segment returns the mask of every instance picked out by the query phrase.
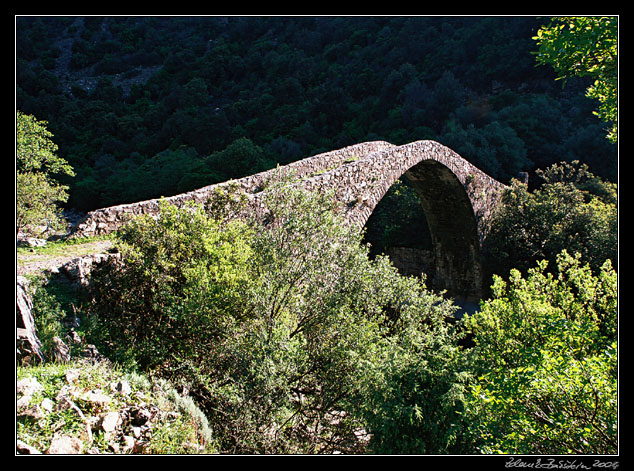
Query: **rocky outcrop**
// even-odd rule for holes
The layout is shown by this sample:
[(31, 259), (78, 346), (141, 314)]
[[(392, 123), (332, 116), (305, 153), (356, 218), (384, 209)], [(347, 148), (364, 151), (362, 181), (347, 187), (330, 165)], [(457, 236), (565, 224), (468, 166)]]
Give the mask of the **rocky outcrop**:
[[(23, 276), (16, 276), (16, 360), (18, 364), (27, 365), (34, 365), (45, 360), (42, 346), (37, 334), (33, 312), (33, 303), (29, 293), (28, 280)], [(110, 254), (96, 254), (79, 257), (67, 261), (56, 267), (49, 267), (48, 272), (63, 275), (66, 280), (73, 284), (81, 287), (87, 285), (91, 271), (98, 264), (112, 257), (116, 258), (121, 256), (115, 252)], [(70, 358), (69, 349), (64, 340), (57, 337), (53, 339), (54, 346), (50, 355), (60, 362), (67, 362)], [(80, 339), (72, 336), (72, 332), (69, 341), (76, 342)], [(86, 350), (89, 355), (92, 346), (86, 346)]]
[[(48, 430), (53, 422), (60, 429), (40, 441), (47, 444), (43, 446), (26, 443), (28, 439), (18, 436), (16, 443), (16, 454), (95, 454), (110, 453), (119, 454), (147, 452), (157, 427), (165, 427), (185, 413), (163, 398), (156, 403), (152, 395), (135, 391), (127, 380), (118, 378), (105, 383), (101, 380), (98, 387), (87, 389), (86, 384), (97, 369), (113, 371), (109, 361), (98, 352), (94, 345), (82, 345), (82, 340), (72, 329), (65, 341), (58, 337), (54, 338), (52, 351), (44, 353), (36, 331), (32, 300), (29, 293), (29, 285), (26, 277), (18, 276), (16, 282), (17, 363), (26, 366), (37, 366), (53, 359), (56, 365), (67, 365), (62, 384), (53, 383), (58, 389), (52, 394), (50, 385), (46, 388), (32, 375), (16, 381), (16, 421), (24, 428), (32, 427), (42, 430)], [(79, 286), (86, 284), (92, 267), (104, 259), (106, 255), (81, 257), (64, 264), (55, 271)], [(196, 443), (186, 443), (188, 453), (201, 451)], [(165, 385), (155, 385), (152, 390), (165, 395)], [(71, 358), (70, 343), (76, 344), (73, 352), (80, 352), (79, 356)], [(116, 378), (116, 373), (108, 373), (107, 378)], [(69, 421), (76, 425), (66, 427)], [(76, 369), (76, 364), (85, 365)]]
[[(72, 329), (64, 341), (56, 336), (52, 350), (43, 353), (37, 335), (27, 280), (23, 277), (17, 277), (17, 358), (17, 362), (24, 366), (46, 365), (46, 361), (50, 360), (66, 369), (62, 384), (52, 381), (46, 389), (33, 375), (22, 378), (16, 382), (16, 422), (23, 424), (23, 428), (33, 427), (42, 430), (60, 428), (45, 440), (46, 446), (35, 446), (18, 437), (16, 448), (17, 454), (51, 454), (146, 453), (159, 423), (161, 427), (169, 427), (170, 421), (178, 420), (184, 412), (175, 409), (174, 405), (163, 399), (155, 403), (152, 394), (135, 391), (128, 381), (117, 376), (109, 361), (97, 351), (94, 345), (83, 344), (81, 339)], [(88, 261), (94, 262), (93, 257), (86, 257), (83, 263), (75, 263), (67, 269), (76, 283), (85, 282), (89, 267)], [(102, 376), (109, 380), (99, 379), (96, 387), (86, 387), (92, 376)], [(158, 391), (165, 395), (166, 386), (161, 384), (152, 386), (152, 393)], [(200, 451), (196, 443), (186, 443), (188, 453)], [(75, 344), (72, 351), (80, 353), (71, 358), (70, 344)], [(75, 426), (65, 427), (70, 420)], [(51, 385), (59, 389), (51, 393)], [(109, 373), (96, 372), (101, 369)]]
[(94, 267), (107, 259), (120, 257), (120, 255), (116, 253), (109, 253), (107, 254), (94, 254), (75, 258), (61, 265), (57, 270), (57, 272), (64, 275), (71, 283), (75, 283), (81, 286), (87, 286), (90, 274)]
[(44, 358), (41, 350), (41, 344), (36, 333), (35, 322), (32, 311), (33, 304), (28, 291), (28, 283), (25, 277), (18, 276), (16, 282), (16, 343), (17, 351), (16, 353), (18, 362), (30, 364), (41, 362)]

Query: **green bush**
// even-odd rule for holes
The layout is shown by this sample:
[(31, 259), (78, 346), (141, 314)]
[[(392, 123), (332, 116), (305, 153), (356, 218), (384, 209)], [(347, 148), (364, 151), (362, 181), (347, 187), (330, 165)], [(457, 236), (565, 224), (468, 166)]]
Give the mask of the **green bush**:
[(33, 304), (33, 313), (35, 324), (35, 329), (37, 336), (41, 343), (41, 350), (45, 357), (49, 359), (53, 357), (54, 337), (60, 337), (64, 329), (62, 322), (66, 314), (58, 300), (43, 287), (39, 287), (32, 296)]
[(455, 308), (450, 302), (427, 292), (419, 286), (415, 286), (416, 280), (411, 278), (407, 281), (413, 283), (405, 293), (413, 302), (407, 309), (407, 314), (402, 313), (398, 328), (393, 329), (392, 334), (383, 339), (383, 343), (373, 358), (364, 358), (359, 390), (351, 407), (363, 417), (366, 429), (371, 435), (368, 445), (368, 451), (381, 454), (467, 454), (475, 452), (469, 434), (469, 424), (464, 419), (465, 399), (471, 375), (459, 342), (462, 338), (461, 330), (450, 320)]
[(481, 451), (487, 453), (540, 454), (611, 454), (617, 452), (617, 278), (608, 260), (595, 276), (588, 265), (582, 266), (579, 256), (573, 257), (563, 251), (557, 259), (557, 275), (545, 273), (547, 262), (542, 261), (523, 278), (518, 270), (512, 270), (508, 283), (496, 276), (491, 299), (482, 304), (482, 310), (467, 320), (467, 324), (474, 336), (476, 345), (473, 350), (474, 372), (478, 377), (472, 389), (467, 410), (478, 437)]
[[(421, 383), (437, 403), (456, 389), (458, 380), (453, 360), (444, 369), (433, 371), (447, 355), (456, 355), (455, 334), (445, 323), (453, 308), (439, 296), (428, 293), (420, 280), (401, 277), (384, 256), (370, 262), (367, 247), (361, 244), (361, 235), (342, 225), (329, 195), (319, 196), (276, 184), (267, 191), (268, 220), (265, 227), (207, 217), (200, 207), (175, 208), (163, 203), (159, 219), (139, 218), (121, 233), (122, 264), (113, 263), (95, 274), (92, 328), (110, 355), (172, 379), (176, 384), (184, 383), (205, 413), (223, 451), (235, 453), (318, 453), (365, 450), (366, 442), (356, 437), (362, 430), (385, 438), (380, 419), (358, 401), (393, 393), (397, 378), (390, 379), (389, 384), (375, 383), (378, 375), (386, 375), (394, 362), (415, 366), (414, 372), (430, 376)], [(436, 431), (426, 423), (428, 436), (410, 445), (410, 450), (426, 452), (449, 448), (456, 432)], [(382, 451), (395, 444), (400, 434), (397, 428), (382, 442)]]
[(124, 264), (114, 259), (93, 274), (92, 313), (93, 332), (100, 332), (105, 342), (104, 347), (122, 361), (131, 360), (144, 369), (175, 370), (183, 358), (194, 358), (230, 332), (232, 328), (248, 316), (248, 306), (240, 302), (250, 282), (247, 269), (251, 251), (247, 242), (248, 230), (245, 225), (238, 222), (224, 224), (207, 217), (203, 209), (192, 205), (180, 210), (162, 200), (160, 217), (156, 220), (150, 217), (140, 217), (124, 228), (119, 236), (118, 245)]

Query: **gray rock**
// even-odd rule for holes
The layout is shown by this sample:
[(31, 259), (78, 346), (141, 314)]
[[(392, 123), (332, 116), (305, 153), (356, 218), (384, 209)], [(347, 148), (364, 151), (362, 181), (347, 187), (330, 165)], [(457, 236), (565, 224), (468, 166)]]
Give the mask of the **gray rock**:
[(115, 412), (110, 412), (105, 414), (102, 418), (101, 423), (101, 428), (105, 433), (109, 434), (115, 431), (120, 421), (120, 416), (118, 412), (114, 411)]
[(28, 445), (22, 441), (21, 440), (17, 440), (16, 449), (17, 453), (20, 454), (41, 454), (41, 452), (34, 447)]
[(44, 398), (46, 399), (43, 399), (40, 405), (40, 406), (44, 412), (49, 413), (53, 411), (55, 406), (54, 402), (50, 399), (48, 398)]
[(43, 387), (35, 378), (30, 377), (24, 378), (16, 382), (16, 392), (25, 396), (31, 396), (36, 393), (43, 390)]
[(131, 424), (134, 426), (141, 426), (147, 423), (152, 417), (152, 415), (150, 411), (144, 408), (136, 408), (131, 410), (130, 414)]
[(130, 394), (132, 392), (131, 387), (128, 381), (124, 380), (120, 380), (115, 386), (115, 390), (119, 392), (121, 394), (126, 396)]
[(70, 351), (69, 347), (63, 342), (61, 338), (55, 336), (53, 340), (54, 345), (53, 348), (52, 353), (55, 360), (60, 363), (65, 363), (69, 362), (71, 358)]
[(108, 406), (112, 400), (111, 397), (98, 390), (91, 390), (81, 395), (81, 399), (86, 402), (91, 403), (94, 407), (98, 408), (102, 408)]
[(77, 414), (80, 418), (85, 419), (84, 415), (80, 408), (67, 396), (58, 394), (56, 406), (56, 409), (61, 411), (64, 410), (71, 410)]

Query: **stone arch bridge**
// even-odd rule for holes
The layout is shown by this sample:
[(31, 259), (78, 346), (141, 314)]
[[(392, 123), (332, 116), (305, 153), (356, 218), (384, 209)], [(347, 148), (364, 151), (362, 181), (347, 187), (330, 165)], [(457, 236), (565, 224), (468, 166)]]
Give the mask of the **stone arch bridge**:
[[(383, 196), (398, 179), (404, 176), (418, 194), (427, 219), (432, 240), (435, 270), (434, 287), (448, 290), (448, 294), (467, 300), (479, 300), (482, 292), (483, 273), (481, 255), (481, 246), (487, 231), (487, 223), (504, 185), (484, 173), (450, 149), (434, 141), (425, 140), (399, 146), (382, 141), (368, 142), (313, 156), (282, 167), (228, 182), (216, 184), (164, 199), (180, 207), (187, 201), (204, 203), (214, 190), (232, 184), (247, 195), (247, 209), (260, 215), (264, 211), (262, 198), (271, 179), (291, 175), (294, 183), (308, 190), (334, 189), (335, 198), (344, 204), (344, 218), (351, 225), (362, 228)], [(159, 207), (159, 198), (145, 201), (100, 209), (90, 212), (76, 229), (74, 235), (99, 235), (114, 231), (136, 214), (157, 214)]]

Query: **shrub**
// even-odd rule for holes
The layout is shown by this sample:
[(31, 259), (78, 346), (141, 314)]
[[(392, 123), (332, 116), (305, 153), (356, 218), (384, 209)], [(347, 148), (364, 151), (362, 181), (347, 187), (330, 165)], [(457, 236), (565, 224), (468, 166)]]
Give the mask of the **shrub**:
[(105, 342), (104, 347), (119, 359), (136, 363), (143, 369), (162, 369), (176, 371), (182, 359), (196, 358), (230, 332), (233, 327), (248, 316), (248, 306), (240, 302), (250, 281), (247, 266), (251, 252), (247, 239), (248, 230), (244, 224), (234, 222), (221, 225), (219, 221), (208, 218), (202, 208), (192, 205), (179, 209), (163, 201), (159, 218), (139, 217), (123, 229), (118, 241), (123, 263), (113, 260), (93, 274), (92, 313), (93, 333), (99, 332)]
[(563, 251), (558, 258), (557, 275), (545, 273), (547, 262), (542, 261), (523, 278), (518, 270), (512, 270), (508, 282), (495, 278), (492, 299), (482, 303), (482, 310), (466, 321), (474, 336), (476, 345), (472, 353), (478, 379), (471, 392), (468, 409), (482, 444), (482, 451), (488, 453), (545, 454), (609, 454), (617, 452), (617, 353), (616, 348), (617, 278), (608, 260), (596, 276), (588, 265), (582, 266), (579, 256), (573, 257)]
[(551, 266), (555, 266), (557, 255), (565, 249), (572, 253), (580, 253), (584, 262), (589, 263), (593, 270), (598, 271), (606, 259), (610, 259), (615, 267), (617, 260), (618, 236), (618, 223), (616, 199), (616, 185), (605, 182), (587, 171), (587, 167), (575, 163), (554, 165), (537, 174), (542, 180), (540, 187), (531, 192), (527, 186), (515, 181), (504, 193), (499, 207), (495, 213), (487, 239), (489, 264), (496, 274), (508, 273), (514, 267), (524, 273), (542, 259), (548, 260)]

